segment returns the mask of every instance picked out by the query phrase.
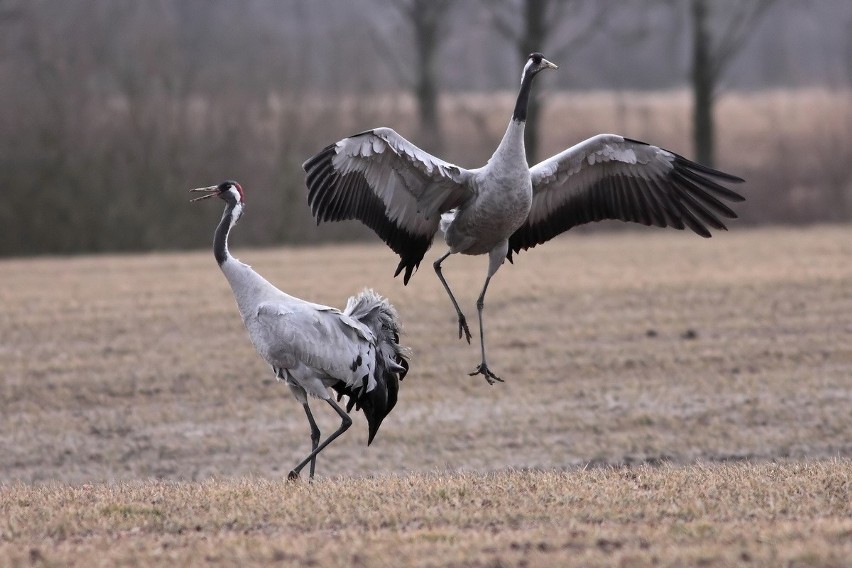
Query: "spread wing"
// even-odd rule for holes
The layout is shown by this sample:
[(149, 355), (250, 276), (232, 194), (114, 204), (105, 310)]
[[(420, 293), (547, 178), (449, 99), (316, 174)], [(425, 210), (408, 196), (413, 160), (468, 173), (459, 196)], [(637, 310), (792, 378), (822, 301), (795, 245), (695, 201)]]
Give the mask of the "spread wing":
[(533, 203), (527, 220), (510, 238), (509, 260), (513, 253), (545, 242), (575, 226), (605, 219), (612, 219), (662, 227), (687, 228), (704, 237), (711, 237), (709, 228), (727, 230), (720, 218), (736, 218), (737, 214), (722, 201), (739, 202), (745, 198), (721, 184), (743, 182), (741, 178), (695, 163), (677, 154), (646, 143), (610, 134), (601, 134), (584, 141), (532, 167)]
[(341, 140), (327, 147), (304, 163), (309, 205), (317, 222), (357, 219), (374, 230), (385, 243), (401, 257), (395, 276), (405, 269), (404, 280), (406, 284), (428, 249), (438, 228), (441, 213), (457, 207), (473, 196), (467, 182), (471, 175), (469, 171), (441, 160), (420, 149), (389, 128), (376, 128)]

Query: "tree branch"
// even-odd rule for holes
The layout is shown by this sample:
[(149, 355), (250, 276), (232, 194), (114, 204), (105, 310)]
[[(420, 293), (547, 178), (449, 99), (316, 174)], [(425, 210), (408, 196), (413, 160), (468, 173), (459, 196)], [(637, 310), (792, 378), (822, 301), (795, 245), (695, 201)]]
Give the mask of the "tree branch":
[[(416, 76), (400, 55), (401, 50), (392, 45), (392, 42), (379, 29), (376, 25), (372, 25), (374, 33), (370, 35), (379, 53), (383, 54), (382, 60), (388, 65), (393, 75), (401, 82), (403, 87), (408, 90), (413, 90), (416, 85)], [(413, 5), (408, 3), (403, 0), (378, 0), (383, 4), (397, 10), (406, 22), (411, 22), (414, 16)]]
[[(606, 4), (598, 3), (594, 3), (594, 12), (589, 23), (581, 27), (581, 31), (557, 45), (549, 49), (556, 57), (561, 59), (569, 53), (575, 50), (580, 46), (587, 42), (589, 38), (600, 32), (602, 28), (606, 27)], [(560, 10), (554, 14), (553, 22), (559, 22), (557, 14), (563, 10)], [(557, 5), (563, 7), (571, 2), (561, 2)]]
[(754, 26), (766, 12), (776, 0), (757, 0), (751, 4), (740, 5), (733, 15), (730, 24), (726, 28), (726, 32), (720, 39), (716, 47), (715, 53), (711, 54), (711, 65), (710, 69), (714, 82), (717, 82), (722, 73), (736, 54), (740, 51), (749, 37), (749, 32), (753, 30)]
[[(507, 9), (510, 13), (519, 9), (506, 0), (481, 0), (484, 6), (488, 11), (491, 16), (492, 23), (497, 31), (512, 43), (515, 44), (520, 41), (520, 33), (516, 31), (519, 27), (516, 22), (514, 25), (510, 17), (505, 12)], [(501, 8), (504, 12), (500, 13)]]

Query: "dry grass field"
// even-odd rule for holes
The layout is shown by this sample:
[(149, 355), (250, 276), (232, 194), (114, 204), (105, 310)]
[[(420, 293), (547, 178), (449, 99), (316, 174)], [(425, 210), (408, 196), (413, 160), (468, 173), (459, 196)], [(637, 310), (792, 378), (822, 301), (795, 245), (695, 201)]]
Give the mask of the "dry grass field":
[(312, 484), (253, 478), (203, 481), (199, 483), (139, 481), (102, 485), (16, 485), (0, 489), (0, 564), (13, 566), (280, 565), (307, 566), (759, 566), (847, 566), (852, 551), (852, 462), (832, 461), (793, 464), (728, 464), (555, 471), (511, 470), (487, 474), (463, 473), (324, 479)]
[[(492, 387), (466, 374), (478, 363), (478, 347), (457, 341), (454, 313), (430, 267), (436, 249), (407, 288), (391, 277), (396, 257), (379, 244), (293, 249), (245, 249), (236, 232), (233, 253), (293, 295), (338, 306), (367, 283), (391, 298), (402, 314), (413, 359), (398, 402), (370, 448), (365, 448), (366, 423), (359, 413), (351, 430), (319, 457), (317, 483), (288, 484), (281, 479), (309, 448), (308, 427), (300, 407), (255, 354), (246, 337), (229, 290), (209, 252), (4, 260), (0, 269), (0, 565), (56, 564), (265, 563), (377, 565), (779, 565), (843, 565), (852, 555), (852, 227), (746, 230), (734, 228), (709, 240), (674, 231), (571, 234), (518, 256), (494, 277), (488, 295), (489, 363), (507, 382)], [(451, 258), (444, 272), (472, 319), (486, 260)], [(321, 429), (329, 434), (338, 423), (330, 409), (314, 404)], [(210, 207), (211, 233), (220, 210)]]

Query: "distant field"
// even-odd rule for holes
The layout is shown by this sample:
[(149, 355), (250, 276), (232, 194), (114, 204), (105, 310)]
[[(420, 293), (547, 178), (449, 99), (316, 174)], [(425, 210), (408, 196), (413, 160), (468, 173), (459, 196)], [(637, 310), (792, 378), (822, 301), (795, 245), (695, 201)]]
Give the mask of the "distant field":
[[(230, 294), (210, 252), (0, 261), (0, 564), (104, 554), (106, 543), (122, 542), (114, 558), (129, 560), (157, 554), (188, 561), (336, 560), (398, 566), (370, 550), (401, 538), (418, 564), (515, 565), (526, 559), (563, 560), (679, 564), (746, 562), (839, 565), (850, 556), (852, 447), (852, 227), (747, 230), (735, 228), (708, 241), (671, 230), (566, 236), (519, 256), (492, 280), (486, 310), (491, 365), (507, 382), (492, 387), (466, 374), (478, 363), (478, 348), (457, 341), (454, 314), (430, 266), (435, 250), (407, 288), (391, 277), (396, 258), (381, 245), (252, 250), (233, 243), (234, 253), (293, 295), (338, 306), (367, 283), (390, 297), (400, 310), (414, 355), (396, 407), (370, 448), (365, 448), (366, 424), (359, 413), (351, 430), (320, 457), (317, 474), (328, 479), (309, 487), (287, 485), (280, 479), (309, 448), (308, 428), (300, 407), (253, 352)], [(472, 321), (486, 260), (453, 257), (444, 270)], [(329, 434), (339, 422), (327, 408), (314, 404), (322, 430)], [(383, 491), (394, 508), (385, 516), (371, 509)], [(348, 548), (319, 548), (331, 536), (350, 538)], [(663, 467), (597, 468), (647, 463)], [(416, 556), (433, 548), (446, 556)], [(506, 468), (535, 468), (535, 475)], [(742, 464), (695, 465), (734, 460)], [(637, 511), (630, 499), (646, 500)]]

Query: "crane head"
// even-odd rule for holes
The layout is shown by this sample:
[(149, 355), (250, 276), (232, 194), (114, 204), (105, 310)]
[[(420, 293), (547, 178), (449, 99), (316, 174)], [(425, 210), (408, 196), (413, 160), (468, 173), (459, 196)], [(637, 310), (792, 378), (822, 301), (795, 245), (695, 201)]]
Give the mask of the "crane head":
[(546, 69), (558, 69), (558, 66), (544, 58), (543, 54), (537, 52), (533, 52), (528, 57), (528, 59), (522, 74), (522, 83), (524, 78), (533, 76), (539, 72)]
[(190, 202), (194, 202), (216, 196), (226, 201), (232, 201), (236, 204), (244, 204), (244, 194), (243, 189), (238, 182), (231, 180), (227, 180), (217, 185), (205, 187), (194, 188), (189, 190), (191, 192), (202, 192), (205, 194), (190, 200)]

